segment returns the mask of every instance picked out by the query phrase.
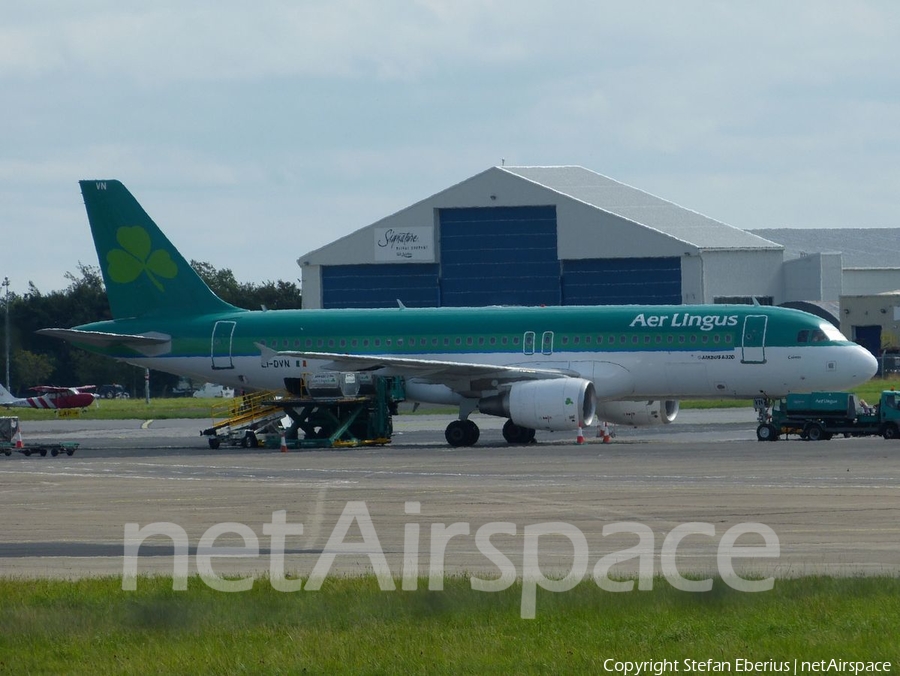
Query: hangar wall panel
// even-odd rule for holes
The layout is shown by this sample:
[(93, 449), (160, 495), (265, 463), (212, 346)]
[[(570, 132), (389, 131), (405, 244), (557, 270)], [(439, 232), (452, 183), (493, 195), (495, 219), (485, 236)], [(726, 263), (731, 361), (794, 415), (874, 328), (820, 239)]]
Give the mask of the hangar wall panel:
[(843, 269), (843, 295), (870, 295), (893, 292), (900, 289), (900, 270), (884, 268), (880, 269)]
[(783, 303), (782, 276), (782, 250), (738, 250), (736, 251), (706, 251), (702, 252), (704, 297), (703, 302), (712, 303), (716, 297), (741, 296), (771, 296), (775, 304)]
[(694, 255), (690, 256), (685, 256), (681, 259), (682, 283), (682, 298), (681, 302), (684, 304), (700, 304), (706, 302), (703, 287), (703, 259), (699, 256)]
[(662, 304), (680, 304), (682, 300), (682, 277), (680, 259), (676, 257), (663, 258), (624, 258), (563, 261), (563, 304), (568, 305)]
[(842, 280), (841, 253), (815, 253), (800, 258), (788, 260), (783, 263), (784, 286), (784, 301), (800, 301), (804, 300), (827, 301), (837, 301), (842, 293)]
[(452, 208), (439, 211), (441, 274), (441, 305), (446, 306), (529, 305), (560, 305), (560, 264), (557, 256), (556, 211), (554, 206), (525, 207)]
[(398, 300), (408, 307), (433, 307), (439, 305), (438, 264), (382, 264), (376, 265), (322, 266), (323, 308), (360, 308), (397, 307)]
[(557, 196), (558, 202), (557, 212), (559, 223), (559, 240), (558, 245), (560, 258), (567, 260), (586, 258), (676, 257), (682, 257), (687, 251), (695, 255), (699, 250), (695, 245), (677, 240), (660, 232), (580, 202)]
[(306, 265), (301, 268), (301, 294), (302, 307), (305, 309), (320, 309), (322, 306), (322, 285), (321, 281), (322, 267), (317, 265)]

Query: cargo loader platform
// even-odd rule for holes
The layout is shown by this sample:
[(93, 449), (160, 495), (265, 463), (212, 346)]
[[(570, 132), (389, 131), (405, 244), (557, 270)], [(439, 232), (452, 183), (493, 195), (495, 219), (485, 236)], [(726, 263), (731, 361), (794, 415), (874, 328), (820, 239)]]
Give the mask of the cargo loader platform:
[(269, 392), (239, 398), (227, 409), (231, 414), (201, 432), (213, 449), (219, 448), (223, 443), (248, 448), (335, 448), (389, 444), (392, 436), (392, 415), (396, 413), (396, 405), (404, 399), (403, 380), (355, 373), (319, 374), (304, 381), (300, 396), (282, 396)]

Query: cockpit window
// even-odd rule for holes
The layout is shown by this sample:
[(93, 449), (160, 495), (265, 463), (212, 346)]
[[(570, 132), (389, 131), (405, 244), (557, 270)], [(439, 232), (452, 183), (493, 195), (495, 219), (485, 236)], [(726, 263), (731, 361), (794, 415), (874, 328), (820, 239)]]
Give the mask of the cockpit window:
[(825, 336), (827, 341), (835, 341), (846, 342), (847, 338), (840, 332), (840, 330), (830, 323), (821, 323), (819, 329)]
[(846, 337), (833, 325), (829, 323), (821, 323), (817, 329), (804, 329), (799, 331), (797, 335), (797, 344), (812, 343), (817, 343), (833, 341), (847, 342)]

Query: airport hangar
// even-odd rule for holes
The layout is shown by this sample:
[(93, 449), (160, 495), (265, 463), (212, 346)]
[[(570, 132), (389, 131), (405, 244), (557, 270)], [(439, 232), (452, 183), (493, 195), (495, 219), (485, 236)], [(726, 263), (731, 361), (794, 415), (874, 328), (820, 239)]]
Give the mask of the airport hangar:
[(878, 355), (881, 348), (862, 325), (848, 324), (838, 305), (847, 292), (869, 296), (900, 288), (900, 269), (896, 268), (897, 253), (882, 265), (872, 266), (874, 252), (886, 250), (885, 241), (900, 242), (899, 230), (873, 229), (816, 230), (798, 229), (745, 231), (578, 166), (526, 167), (501, 166), (491, 168), (300, 258), (304, 308), (336, 308), (415, 307), (517, 305), (685, 304), (751, 302), (799, 307), (828, 319)]
[(822, 287), (827, 289), (827, 300), (839, 317), (839, 327), (844, 334), (868, 349), (878, 358), (881, 373), (900, 372), (900, 259), (900, 228), (844, 228), (840, 229), (776, 229), (754, 230), (753, 233), (785, 246), (785, 270), (810, 268), (821, 271)]

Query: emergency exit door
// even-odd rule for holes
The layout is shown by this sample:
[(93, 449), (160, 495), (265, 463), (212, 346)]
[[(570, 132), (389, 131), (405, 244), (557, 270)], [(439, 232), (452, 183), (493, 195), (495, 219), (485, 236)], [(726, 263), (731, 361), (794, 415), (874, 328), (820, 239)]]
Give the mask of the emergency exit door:
[(233, 321), (217, 321), (213, 328), (211, 343), (211, 350), (212, 368), (216, 370), (233, 369), (232, 348), (233, 334), (237, 323)]

